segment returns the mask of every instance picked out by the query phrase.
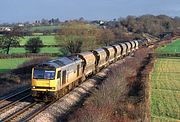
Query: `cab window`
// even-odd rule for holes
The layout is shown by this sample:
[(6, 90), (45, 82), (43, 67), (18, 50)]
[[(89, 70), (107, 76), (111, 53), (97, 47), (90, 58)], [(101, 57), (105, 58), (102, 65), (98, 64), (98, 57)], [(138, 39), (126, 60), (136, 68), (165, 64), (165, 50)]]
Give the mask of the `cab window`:
[(36, 79), (46, 79), (53, 80), (55, 77), (55, 71), (44, 70), (40, 69), (35, 69), (34, 71), (33, 78)]
[(62, 84), (65, 84), (66, 82), (66, 71), (65, 69), (62, 73)]
[(57, 79), (58, 77), (58, 80), (61, 76), (61, 71), (58, 71)]
[(55, 77), (55, 71), (46, 71), (45, 69), (45, 72), (44, 75), (45, 73), (44, 78), (47, 79), (53, 80)]
[(44, 71), (42, 70), (36, 70), (35, 68), (34, 73), (34, 75), (33, 75), (35, 79), (43, 79), (44, 77)]

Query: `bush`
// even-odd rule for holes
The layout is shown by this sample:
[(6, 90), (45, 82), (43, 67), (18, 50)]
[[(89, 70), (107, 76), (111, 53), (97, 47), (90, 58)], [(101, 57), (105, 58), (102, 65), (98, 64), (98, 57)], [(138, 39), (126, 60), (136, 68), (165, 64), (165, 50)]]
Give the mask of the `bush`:
[(41, 39), (38, 37), (33, 37), (35, 38), (30, 38), (25, 45), (25, 49), (30, 52), (33, 53), (39, 53), (40, 52), (40, 48), (44, 47), (43, 46), (43, 43)]

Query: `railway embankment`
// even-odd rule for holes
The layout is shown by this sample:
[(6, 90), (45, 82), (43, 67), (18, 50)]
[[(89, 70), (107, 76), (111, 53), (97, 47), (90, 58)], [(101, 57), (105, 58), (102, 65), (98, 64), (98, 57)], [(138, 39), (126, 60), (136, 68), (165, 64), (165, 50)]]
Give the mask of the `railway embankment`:
[(117, 66), (112, 68), (111, 71), (108, 76), (103, 85), (99, 87), (99, 90), (94, 94), (85, 102), (83, 107), (78, 109), (77, 111), (73, 113), (68, 117), (67, 116), (66, 121), (79, 121), (81, 122), (85, 120), (86, 121), (149, 121), (150, 117), (149, 91), (149, 73), (151, 72), (153, 65), (154, 60), (153, 56), (148, 53), (152, 51), (151, 49), (141, 49), (135, 53), (134, 57), (128, 58), (127, 58), (125, 62)]

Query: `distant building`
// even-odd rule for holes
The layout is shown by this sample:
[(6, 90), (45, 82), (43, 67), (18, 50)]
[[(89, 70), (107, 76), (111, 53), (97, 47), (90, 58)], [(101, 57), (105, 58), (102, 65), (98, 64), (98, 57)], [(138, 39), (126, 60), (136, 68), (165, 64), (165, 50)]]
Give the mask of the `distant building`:
[(17, 25), (20, 27), (24, 27), (24, 24), (21, 23)]
[(0, 32), (8, 32), (12, 30), (12, 28), (10, 27), (0, 27)]
[(102, 25), (106, 22), (103, 21), (100, 21), (99, 24)]

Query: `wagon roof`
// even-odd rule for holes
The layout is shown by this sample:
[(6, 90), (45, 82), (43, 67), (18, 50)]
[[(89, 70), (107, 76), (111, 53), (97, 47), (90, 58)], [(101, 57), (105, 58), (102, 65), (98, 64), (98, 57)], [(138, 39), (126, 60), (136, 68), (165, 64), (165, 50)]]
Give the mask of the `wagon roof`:
[(94, 51), (101, 52), (99, 51), (104, 51), (104, 49), (100, 48), (93, 50)]

